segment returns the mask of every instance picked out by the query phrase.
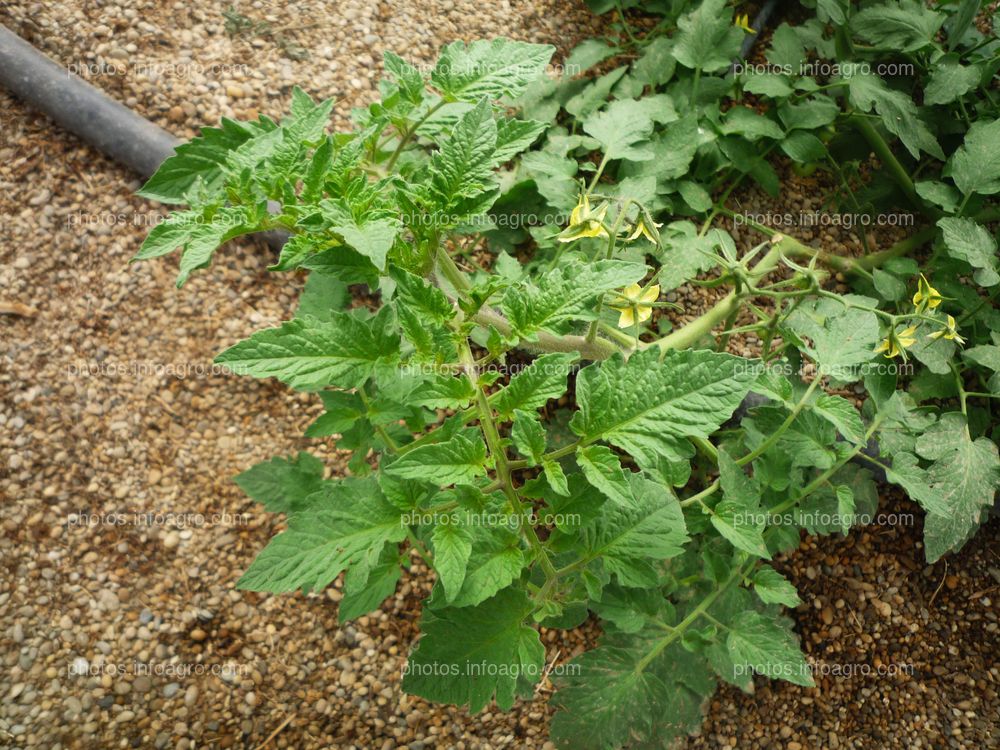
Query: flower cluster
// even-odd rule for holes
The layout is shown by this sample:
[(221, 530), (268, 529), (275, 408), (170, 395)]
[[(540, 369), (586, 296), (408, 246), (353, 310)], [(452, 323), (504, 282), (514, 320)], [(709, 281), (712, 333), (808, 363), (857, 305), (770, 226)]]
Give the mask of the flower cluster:
[[(901, 356), (905, 361), (906, 357), (905, 350), (916, 343), (917, 325), (910, 325), (898, 330), (894, 325), (884, 340), (879, 343), (874, 352), (890, 358)], [(944, 298), (921, 273), (917, 289), (912, 298), (916, 316), (923, 316), (939, 307)], [(964, 338), (959, 335), (955, 318), (948, 313), (942, 328), (928, 335), (929, 339), (941, 339), (952, 340), (960, 345), (965, 343)]]

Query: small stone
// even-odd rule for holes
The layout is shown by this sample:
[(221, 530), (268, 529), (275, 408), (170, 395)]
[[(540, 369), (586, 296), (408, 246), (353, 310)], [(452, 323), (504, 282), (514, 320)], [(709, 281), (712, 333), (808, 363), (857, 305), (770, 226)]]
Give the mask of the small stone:
[(34, 206), (40, 206), (45, 204), (51, 199), (51, 191), (45, 187), (28, 201), (29, 205)]
[(342, 686), (348, 687), (353, 685), (356, 681), (356, 676), (353, 672), (349, 671), (344, 671), (340, 674), (339, 681)]
[(135, 717), (135, 713), (130, 710), (125, 710), (118, 715), (115, 720), (118, 723), (126, 723), (133, 720)]
[(196, 702), (198, 697), (198, 689), (196, 685), (192, 685), (187, 688), (185, 693), (184, 700), (185, 705), (189, 706), (193, 706)]
[(168, 112), (168, 119), (173, 122), (177, 123), (182, 122), (185, 118), (185, 113), (182, 107), (178, 105), (174, 105)]
[(65, 704), (67, 712), (74, 717), (79, 715), (83, 710), (82, 702), (75, 696), (68, 696), (65, 700)]
[(164, 698), (169, 699), (173, 698), (180, 690), (180, 685), (175, 682), (174, 683), (170, 683), (164, 686), (163, 691)]
[(16, 622), (12, 629), (12, 638), (14, 642), (19, 644), (24, 642), (24, 631), (23, 626), (20, 622)]
[(255, 692), (251, 691), (246, 694), (245, 699), (246, 702), (249, 706), (253, 707), (258, 705), (258, 698)]
[(242, 98), (244, 94), (243, 88), (235, 84), (231, 84), (226, 86), (226, 93), (229, 98), (236, 99)]
[(163, 538), (163, 544), (166, 549), (172, 549), (178, 547), (180, 540), (180, 535), (175, 531), (169, 531)]
[(141, 675), (136, 677), (133, 683), (133, 690), (138, 693), (143, 694), (147, 692), (151, 689), (152, 685), (151, 679), (145, 675)]
[(116, 594), (109, 589), (102, 589), (98, 594), (97, 598), (99, 607), (105, 611), (110, 612), (117, 611), (120, 607), (120, 602)]
[(948, 575), (945, 579), (945, 583), (946, 587), (950, 590), (954, 590), (958, 586), (960, 581), (957, 575)]
[(195, 641), (198, 642), (204, 641), (207, 637), (207, 633), (203, 629), (199, 628), (194, 628), (190, 633), (190, 638)]

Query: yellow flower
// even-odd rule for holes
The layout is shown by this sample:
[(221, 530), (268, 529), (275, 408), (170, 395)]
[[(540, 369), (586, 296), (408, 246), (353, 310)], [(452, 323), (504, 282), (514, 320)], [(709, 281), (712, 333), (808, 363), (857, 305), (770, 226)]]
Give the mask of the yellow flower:
[(953, 316), (947, 314), (947, 327), (929, 334), (929, 338), (934, 339), (942, 338), (955, 341), (957, 344), (961, 345), (965, 343), (964, 338), (959, 335), (957, 331), (956, 322)]
[(918, 288), (912, 299), (912, 301), (919, 313), (938, 307), (943, 299), (938, 291), (932, 287), (924, 275), (920, 273), (920, 280), (918, 283)]
[[(642, 236), (655, 245), (658, 244), (658, 240), (646, 225), (643, 218), (641, 216), (634, 227), (632, 232), (626, 237), (626, 241), (632, 241)], [(652, 222), (654, 231), (663, 225), (660, 223)]]
[(606, 203), (594, 211), (591, 210), (588, 196), (584, 194), (571, 214), (569, 226), (558, 235), (559, 242), (569, 242), (586, 237), (598, 237), (605, 238), (609, 236), (603, 225), (603, 221), (608, 207)]
[(734, 19), (734, 25), (749, 34), (756, 34), (756, 31), (750, 26), (748, 14), (737, 14)]
[(626, 328), (635, 325), (637, 318), (640, 323), (649, 319), (652, 314), (652, 304), (658, 299), (660, 292), (660, 285), (653, 285), (644, 291), (637, 282), (623, 289), (620, 296), (611, 307), (620, 313), (619, 328)]
[(913, 345), (916, 341), (915, 335), (916, 331), (916, 326), (910, 326), (898, 332), (894, 330), (890, 332), (888, 337), (882, 341), (874, 351), (874, 353), (884, 353), (888, 358), (892, 358), (902, 355), (903, 359), (906, 360), (905, 349)]

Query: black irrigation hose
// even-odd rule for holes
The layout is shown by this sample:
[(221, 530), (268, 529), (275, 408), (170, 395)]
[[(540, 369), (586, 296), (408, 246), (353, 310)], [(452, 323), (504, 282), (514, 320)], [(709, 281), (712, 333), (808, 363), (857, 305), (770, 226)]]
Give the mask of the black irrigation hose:
[[(113, 159), (144, 177), (150, 177), (181, 141), (168, 132), (112, 99), (98, 89), (54, 62), (5, 27), (0, 26), (0, 84), (65, 129)], [(758, 33), (746, 36), (739, 57), (746, 59), (777, 4), (777, 0), (767, 0), (751, 25)], [(279, 250), (287, 239), (287, 233), (269, 232), (261, 235), (273, 249)], [(750, 393), (733, 416), (740, 418), (751, 408), (760, 404), (760, 397)], [(864, 452), (877, 458), (877, 447), (873, 440)], [(885, 478), (881, 468), (876, 470), (883, 482)], [(865, 468), (874, 469), (864, 461)]]

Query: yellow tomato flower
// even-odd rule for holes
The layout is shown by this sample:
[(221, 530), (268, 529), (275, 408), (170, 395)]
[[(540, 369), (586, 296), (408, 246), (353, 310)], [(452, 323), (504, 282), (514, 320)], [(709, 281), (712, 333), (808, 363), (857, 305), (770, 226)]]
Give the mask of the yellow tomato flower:
[(756, 34), (756, 31), (750, 26), (748, 14), (737, 14), (734, 19), (734, 25), (749, 34)]
[(873, 353), (884, 353), (888, 358), (892, 358), (902, 355), (903, 359), (906, 360), (905, 349), (913, 345), (916, 341), (915, 335), (916, 331), (916, 326), (910, 326), (900, 331), (890, 331), (889, 336), (880, 343)]
[(608, 238), (609, 236), (603, 225), (603, 221), (608, 207), (606, 203), (601, 205), (598, 209), (591, 211), (588, 195), (584, 194), (571, 214), (569, 226), (558, 235), (559, 242), (569, 242), (586, 237)]
[(957, 344), (961, 345), (965, 343), (964, 338), (959, 335), (957, 331), (956, 322), (952, 315), (947, 315), (947, 327), (929, 334), (929, 338), (934, 339), (942, 338), (955, 341)]
[(643, 291), (639, 284), (635, 283), (623, 289), (619, 297), (611, 307), (620, 313), (618, 327), (625, 328), (633, 326), (637, 322), (644, 322), (652, 316), (652, 304), (658, 299), (660, 292), (660, 286), (655, 284)]
[[(658, 244), (658, 240), (646, 225), (643, 218), (640, 217), (629, 236), (626, 237), (626, 241), (632, 241), (642, 236), (655, 245)], [(662, 227), (662, 223), (652, 222), (654, 230)]]
[(943, 299), (938, 291), (932, 287), (924, 275), (920, 273), (920, 279), (918, 283), (918, 288), (912, 299), (913, 303), (919, 313), (938, 307)]

